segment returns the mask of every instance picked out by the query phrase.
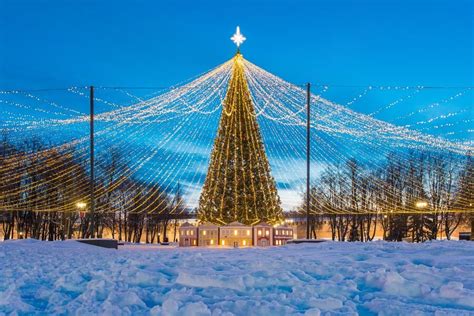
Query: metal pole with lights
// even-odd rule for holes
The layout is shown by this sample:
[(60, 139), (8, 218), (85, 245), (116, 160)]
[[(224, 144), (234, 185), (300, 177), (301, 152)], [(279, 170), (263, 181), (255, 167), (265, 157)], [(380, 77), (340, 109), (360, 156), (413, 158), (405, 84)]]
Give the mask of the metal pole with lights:
[(310, 83), (307, 83), (306, 91), (307, 111), (307, 130), (306, 149), (307, 169), (306, 192), (306, 197), (307, 201), (306, 206), (306, 223), (307, 221), (306, 230), (306, 238), (310, 240), (310, 182)]
[(90, 222), (90, 231), (89, 236), (93, 237), (94, 233), (94, 222), (95, 200), (95, 185), (94, 162), (94, 87), (90, 85)]

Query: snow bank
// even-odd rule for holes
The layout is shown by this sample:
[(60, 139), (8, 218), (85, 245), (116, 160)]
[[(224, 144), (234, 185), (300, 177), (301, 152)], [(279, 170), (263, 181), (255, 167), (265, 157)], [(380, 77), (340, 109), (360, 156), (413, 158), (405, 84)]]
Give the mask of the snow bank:
[(232, 315), (267, 315), (298, 314), (304, 315), (349, 314), (371, 314), (392, 315), (403, 314), (474, 315), (474, 242), (447, 241), (418, 244), (376, 242), (370, 243), (338, 243), (304, 244), (273, 248), (228, 249), (178, 248), (149, 248), (128, 246), (118, 250), (99, 248), (71, 241), (61, 242), (42, 242), (31, 240), (0, 242), (0, 314), (19, 313), (54, 313), (84, 315), (96, 314), (113, 315)]

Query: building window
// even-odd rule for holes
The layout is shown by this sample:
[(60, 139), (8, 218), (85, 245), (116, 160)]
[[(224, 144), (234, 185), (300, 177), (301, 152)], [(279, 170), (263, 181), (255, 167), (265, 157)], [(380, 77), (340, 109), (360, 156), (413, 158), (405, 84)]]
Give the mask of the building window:
[(234, 230), (234, 235), (237, 236), (238, 232), (237, 230)]
[(261, 236), (262, 235), (262, 231), (260, 230), (258, 230), (258, 236)]
[(249, 235), (250, 237), (250, 230), (248, 230), (246, 232), (248, 237)]
[(269, 236), (270, 232), (271, 231), (267, 230), (265, 232), (266, 236)]
[(246, 246), (247, 243), (246, 240), (243, 240), (243, 246)]
[(203, 230), (203, 235), (206, 236), (206, 232), (207, 231)]
[(193, 245), (196, 245), (196, 240), (193, 240)]
[(221, 243), (222, 246), (226, 245), (225, 244), (225, 240), (222, 240)]
[(194, 231), (192, 229), (190, 232), (190, 235), (194, 235)]
[(210, 245), (214, 245), (214, 240), (212, 238), (210, 241)]

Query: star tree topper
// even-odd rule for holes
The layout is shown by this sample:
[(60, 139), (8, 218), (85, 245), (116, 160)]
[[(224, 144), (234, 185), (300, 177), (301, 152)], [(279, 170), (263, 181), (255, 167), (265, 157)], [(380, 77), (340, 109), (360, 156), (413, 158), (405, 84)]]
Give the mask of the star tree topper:
[(237, 45), (238, 49), (240, 46), (246, 39), (240, 32), (240, 27), (238, 26), (237, 25), (236, 32), (230, 39)]

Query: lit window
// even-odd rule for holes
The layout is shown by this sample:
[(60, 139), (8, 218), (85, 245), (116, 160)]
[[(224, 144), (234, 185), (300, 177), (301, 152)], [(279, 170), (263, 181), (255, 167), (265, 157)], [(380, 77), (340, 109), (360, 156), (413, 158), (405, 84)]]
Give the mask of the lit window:
[(206, 235), (206, 231), (204, 229), (203, 234), (205, 237)]
[(190, 232), (190, 235), (194, 235), (194, 231), (192, 229)]
[(186, 231), (186, 235), (189, 235), (189, 231), (187, 229)]
[(225, 240), (222, 240), (221, 243), (224, 247), (225, 244)]
[(267, 230), (265, 232), (266, 236), (269, 236), (270, 232), (271, 231)]
[(250, 236), (250, 230), (247, 230), (247, 236)]
[(210, 241), (210, 245), (213, 245), (214, 244), (214, 240), (212, 238)]
[(238, 232), (237, 230), (234, 230), (234, 235), (237, 236)]
[(260, 230), (258, 230), (258, 235), (261, 236), (262, 235), (262, 231)]
[(246, 246), (246, 240), (243, 240), (243, 245)]
[(196, 240), (193, 240), (193, 245), (196, 245)]

